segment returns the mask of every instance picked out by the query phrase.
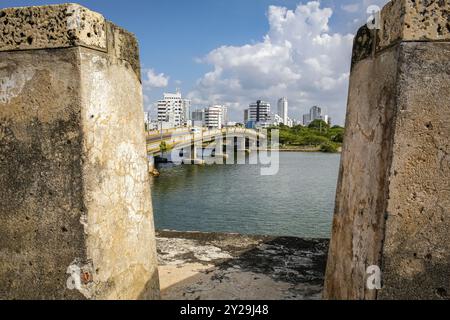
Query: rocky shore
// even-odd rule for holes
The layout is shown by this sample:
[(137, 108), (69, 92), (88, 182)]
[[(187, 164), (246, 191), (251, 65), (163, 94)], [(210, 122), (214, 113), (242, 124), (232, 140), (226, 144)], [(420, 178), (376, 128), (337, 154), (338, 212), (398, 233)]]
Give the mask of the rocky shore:
[(233, 234), (163, 231), (158, 231), (157, 236), (157, 243), (162, 299), (177, 300), (181, 299), (192, 300), (228, 299), (235, 300), (258, 300), (265, 299), (272, 300), (277, 299), (288, 300), (321, 299), (329, 240), (323, 239), (304, 239), (288, 237), (248, 236)]

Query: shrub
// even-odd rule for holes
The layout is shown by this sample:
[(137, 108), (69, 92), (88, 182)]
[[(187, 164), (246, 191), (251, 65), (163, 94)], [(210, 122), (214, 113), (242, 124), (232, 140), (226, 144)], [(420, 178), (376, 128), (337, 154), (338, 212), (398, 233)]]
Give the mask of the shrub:
[(338, 151), (338, 147), (333, 143), (329, 142), (325, 142), (320, 145), (320, 150), (321, 152), (330, 153), (337, 153)]

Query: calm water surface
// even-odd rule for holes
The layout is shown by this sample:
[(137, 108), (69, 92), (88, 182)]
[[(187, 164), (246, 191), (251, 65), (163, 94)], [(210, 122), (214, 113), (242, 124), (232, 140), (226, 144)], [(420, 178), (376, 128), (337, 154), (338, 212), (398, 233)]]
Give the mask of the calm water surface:
[(324, 238), (330, 238), (331, 227), (340, 158), (339, 154), (307, 153), (280, 153), (280, 170), (276, 176), (260, 176), (260, 165), (171, 166), (161, 167), (161, 177), (151, 179), (153, 204), (156, 228), (183, 231), (228, 232), (247, 234), (264, 234), (278, 236), (290, 236)]

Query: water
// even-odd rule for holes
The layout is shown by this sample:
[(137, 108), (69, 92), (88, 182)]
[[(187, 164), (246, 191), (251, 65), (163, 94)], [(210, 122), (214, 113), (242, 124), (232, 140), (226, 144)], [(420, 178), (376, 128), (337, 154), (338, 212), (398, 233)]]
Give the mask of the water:
[(162, 173), (160, 177), (151, 179), (154, 214), (156, 228), (183, 231), (226, 232), (249, 234), (283, 236), (294, 236), (312, 238), (330, 238), (340, 157), (338, 154), (309, 153), (280, 153), (280, 170), (276, 176), (260, 176), (260, 166), (254, 165), (175, 166), (159, 168)]

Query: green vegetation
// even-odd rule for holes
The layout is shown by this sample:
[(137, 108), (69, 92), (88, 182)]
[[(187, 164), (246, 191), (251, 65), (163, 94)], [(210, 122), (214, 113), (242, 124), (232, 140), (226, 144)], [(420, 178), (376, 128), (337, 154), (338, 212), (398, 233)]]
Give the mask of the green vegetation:
[(344, 134), (344, 128), (337, 126), (330, 127), (325, 121), (319, 120), (314, 120), (308, 127), (296, 126), (292, 128), (282, 125), (276, 128), (280, 130), (280, 139), (281, 149), (294, 149), (296, 148), (317, 149), (318, 151), (331, 153), (338, 152), (340, 147), (342, 146)]

